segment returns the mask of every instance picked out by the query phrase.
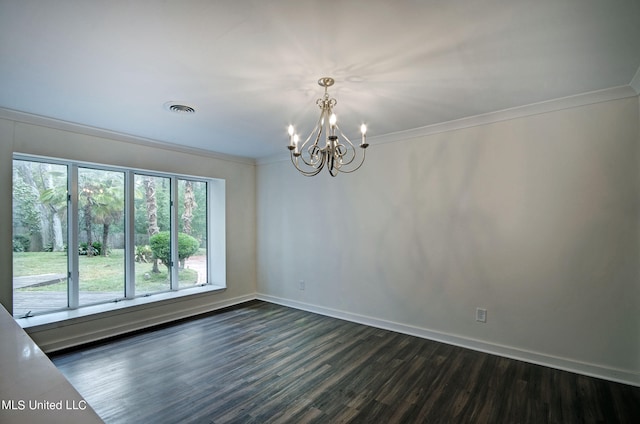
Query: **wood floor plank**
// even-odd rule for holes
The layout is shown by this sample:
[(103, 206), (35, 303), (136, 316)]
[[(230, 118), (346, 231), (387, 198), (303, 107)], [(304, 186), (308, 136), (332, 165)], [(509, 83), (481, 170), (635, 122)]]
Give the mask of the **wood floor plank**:
[(202, 317), (54, 355), (51, 359), (108, 424), (140, 422), (167, 423), (457, 423), (640, 423), (640, 388), (610, 382), (482, 353), (263, 302), (254, 301)]

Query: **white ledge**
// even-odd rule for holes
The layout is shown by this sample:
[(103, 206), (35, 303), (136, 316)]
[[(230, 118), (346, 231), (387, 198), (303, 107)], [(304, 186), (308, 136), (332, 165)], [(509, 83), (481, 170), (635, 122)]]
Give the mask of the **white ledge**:
[(165, 292), (138, 297), (131, 299), (123, 299), (116, 302), (104, 303), (67, 310), (57, 312), (47, 313), (26, 318), (15, 317), (16, 322), (25, 329), (38, 327), (38, 330), (44, 330), (57, 327), (63, 323), (71, 321), (80, 322), (103, 318), (111, 314), (118, 314), (128, 309), (135, 308), (139, 310), (174, 301), (178, 301), (187, 297), (226, 290), (223, 286), (207, 285), (188, 288), (175, 291)]

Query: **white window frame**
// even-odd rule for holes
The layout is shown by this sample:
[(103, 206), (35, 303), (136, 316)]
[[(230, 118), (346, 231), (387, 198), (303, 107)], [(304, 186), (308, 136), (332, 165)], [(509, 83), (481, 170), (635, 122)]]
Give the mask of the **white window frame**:
[[(67, 224), (68, 240), (67, 256), (68, 266), (68, 307), (61, 310), (55, 309), (26, 318), (15, 317), (23, 327), (63, 320), (67, 317), (75, 317), (97, 313), (195, 294), (226, 289), (226, 254), (225, 181), (220, 179), (182, 174), (169, 173), (144, 169), (130, 168), (25, 154), (15, 153), (12, 160), (17, 160), (48, 163), (67, 166), (68, 196)], [(134, 178), (136, 174), (169, 178), (171, 182), (171, 248), (173, 264), (179, 264), (177, 247), (178, 233), (178, 212), (177, 191), (178, 180), (189, 180), (207, 183), (207, 284), (199, 286), (179, 288), (178, 266), (171, 266), (171, 289), (167, 291), (139, 295), (135, 295), (135, 259)], [(123, 172), (125, 188), (124, 223), (125, 239), (124, 298), (88, 305), (79, 306), (79, 259), (77, 254), (69, 254), (69, 252), (78, 252), (78, 169), (84, 167), (107, 171)]]

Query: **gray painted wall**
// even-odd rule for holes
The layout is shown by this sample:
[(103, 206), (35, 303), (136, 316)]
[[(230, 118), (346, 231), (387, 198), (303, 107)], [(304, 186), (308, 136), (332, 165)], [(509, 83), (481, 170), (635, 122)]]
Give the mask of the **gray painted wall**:
[[(638, 96), (529, 116), (369, 147), (367, 161), (358, 172), (333, 179), (325, 173), (310, 179), (298, 174), (289, 161), (266, 163), (258, 166), (258, 293), (270, 300), (420, 334), (428, 334), (463, 345), (640, 384), (640, 319), (638, 171), (639, 165)], [(488, 323), (481, 324), (475, 321), (476, 306), (488, 309)], [(305, 290), (299, 290), (299, 280), (305, 280)]]

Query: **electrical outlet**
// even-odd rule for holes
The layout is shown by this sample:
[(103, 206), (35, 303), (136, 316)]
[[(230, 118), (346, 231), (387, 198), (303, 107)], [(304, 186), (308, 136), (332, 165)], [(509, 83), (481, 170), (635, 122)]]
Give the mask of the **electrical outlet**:
[(300, 290), (304, 291), (306, 287), (305, 281), (303, 280), (299, 280), (299, 290)]
[(477, 308), (476, 311), (476, 320), (477, 322), (486, 323), (487, 321), (487, 310), (483, 308)]

